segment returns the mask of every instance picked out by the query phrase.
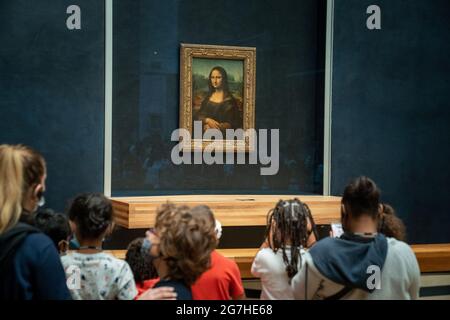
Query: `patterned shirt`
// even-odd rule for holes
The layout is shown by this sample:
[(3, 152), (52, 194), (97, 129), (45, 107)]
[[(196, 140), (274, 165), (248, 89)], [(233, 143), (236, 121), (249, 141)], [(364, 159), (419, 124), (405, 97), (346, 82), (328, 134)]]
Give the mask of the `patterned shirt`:
[(127, 262), (116, 258), (111, 255), (102, 252), (94, 254), (85, 254), (73, 252), (61, 257), (62, 262), (66, 274), (68, 286), (73, 299), (78, 300), (131, 300), (135, 298), (138, 293), (136, 287), (133, 274)]

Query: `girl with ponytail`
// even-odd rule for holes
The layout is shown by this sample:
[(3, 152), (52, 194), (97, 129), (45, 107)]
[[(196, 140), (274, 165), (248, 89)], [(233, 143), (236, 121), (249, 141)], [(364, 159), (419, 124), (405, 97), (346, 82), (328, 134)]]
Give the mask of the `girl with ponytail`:
[(49, 238), (28, 224), (32, 219), (32, 214), (43, 201), (43, 194), (45, 190), (46, 169), (44, 158), (37, 152), (29, 147), (21, 145), (0, 145), (0, 300), (35, 299), (69, 299), (70, 296), (65, 282), (65, 278), (57, 250)]
[(0, 145), (0, 234), (6, 231), (19, 221), (26, 222), (31, 222), (31, 215), (37, 208), (38, 204), (42, 203), (45, 187), (46, 171), (44, 158), (38, 153), (29, 147), (21, 145)]
[[(69, 209), (69, 220), (75, 235), (80, 245), (77, 251), (70, 253), (61, 257), (68, 281), (76, 280), (70, 288), (70, 292), (74, 300), (131, 300), (138, 296), (133, 274), (127, 262), (116, 258), (110, 254), (103, 252), (102, 244), (105, 237), (111, 233), (113, 228), (113, 210), (111, 201), (102, 194), (96, 193), (86, 193), (78, 196), (74, 199)], [(74, 279), (73, 275), (77, 274), (78, 279)]]

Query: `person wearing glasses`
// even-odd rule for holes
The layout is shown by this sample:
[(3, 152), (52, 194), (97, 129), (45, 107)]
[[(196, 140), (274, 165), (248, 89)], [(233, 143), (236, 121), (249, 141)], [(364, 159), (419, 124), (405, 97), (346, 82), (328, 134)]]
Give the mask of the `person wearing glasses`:
[(294, 299), (291, 283), (292, 278), (299, 272), (303, 262), (303, 256), (308, 248), (312, 246), (317, 240), (318, 236), (315, 224), (309, 208), (306, 204), (296, 199), (284, 201), (280, 200), (273, 209), (269, 211), (267, 221), (265, 240), (255, 258), (252, 265), (251, 271), (254, 276), (260, 278), (262, 287), (261, 296), (261, 300), (290, 300)]
[(45, 190), (46, 172), (46, 166), (44, 158), (36, 151), (29, 147), (22, 145), (0, 145), (0, 282), (0, 300), (36, 300), (49, 299), (53, 300), (70, 299), (70, 294), (66, 285), (66, 280), (58, 252), (51, 239), (36, 228), (30, 225), (34, 212), (44, 202), (43, 194)]

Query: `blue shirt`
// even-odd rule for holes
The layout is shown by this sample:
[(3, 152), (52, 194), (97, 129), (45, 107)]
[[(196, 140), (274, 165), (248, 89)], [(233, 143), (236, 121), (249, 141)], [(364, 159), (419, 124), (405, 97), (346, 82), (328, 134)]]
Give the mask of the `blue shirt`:
[(154, 288), (163, 287), (172, 287), (177, 294), (177, 300), (193, 300), (192, 295), (190, 288), (186, 286), (183, 282), (174, 280), (160, 280), (159, 282), (155, 284)]

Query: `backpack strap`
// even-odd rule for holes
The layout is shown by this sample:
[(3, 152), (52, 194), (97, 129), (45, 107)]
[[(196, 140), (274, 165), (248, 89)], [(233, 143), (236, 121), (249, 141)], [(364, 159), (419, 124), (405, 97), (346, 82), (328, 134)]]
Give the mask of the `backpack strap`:
[(345, 287), (336, 293), (323, 299), (324, 300), (339, 300), (347, 294), (353, 290), (353, 288), (349, 287), (345, 286), (347, 287)]

